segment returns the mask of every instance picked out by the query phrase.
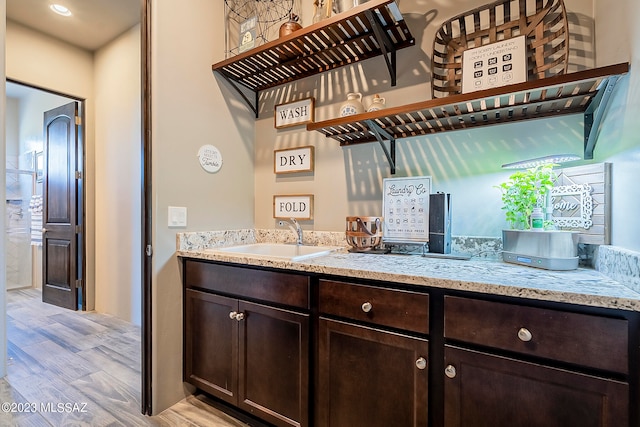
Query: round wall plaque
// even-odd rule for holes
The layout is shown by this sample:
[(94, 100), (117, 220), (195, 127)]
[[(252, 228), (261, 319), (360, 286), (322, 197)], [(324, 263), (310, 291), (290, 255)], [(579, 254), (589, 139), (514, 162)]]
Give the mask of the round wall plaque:
[(221, 169), (223, 159), (219, 149), (212, 145), (204, 145), (200, 147), (198, 152), (198, 156), (200, 164), (204, 170), (210, 173), (214, 173)]

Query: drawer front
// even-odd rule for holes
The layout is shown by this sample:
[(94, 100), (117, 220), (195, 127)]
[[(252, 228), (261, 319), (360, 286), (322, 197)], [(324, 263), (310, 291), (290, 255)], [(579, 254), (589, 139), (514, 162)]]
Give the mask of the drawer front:
[(527, 354), (609, 371), (628, 373), (628, 322), (624, 320), (553, 310), (499, 303), (458, 297), (445, 296), (445, 338)]
[(184, 285), (188, 288), (196, 288), (264, 301), (277, 303), (309, 310), (309, 277), (301, 275), (216, 264), (192, 260), (185, 260), (184, 267)]
[(408, 291), (382, 288), (336, 281), (320, 280), (319, 291), (319, 311), (323, 313), (394, 328), (426, 334), (429, 332), (429, 295)]

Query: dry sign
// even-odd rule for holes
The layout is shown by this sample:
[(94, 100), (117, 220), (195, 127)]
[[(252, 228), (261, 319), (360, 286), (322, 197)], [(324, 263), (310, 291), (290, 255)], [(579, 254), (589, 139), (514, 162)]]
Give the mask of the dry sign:
[(298, 148), (278, 150), (274, 151), (274, 173), (277, 174), (293, 173), (298, 172), (312, 172), (314, 164), (314, 146), (306, 146)]
[(273, 202), (274, 218), (291, 218), (308, 220), (312, 219), (313, 207), (313, 195), (306, 194), (304, 195), (274, 195)]

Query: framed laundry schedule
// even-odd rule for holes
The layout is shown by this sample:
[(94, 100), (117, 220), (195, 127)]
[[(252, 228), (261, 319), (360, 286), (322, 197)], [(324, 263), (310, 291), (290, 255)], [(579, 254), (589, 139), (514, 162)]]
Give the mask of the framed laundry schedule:
[(384, 220), (383, 241), (394, 242), (420, 243), (429, 241), (429, 204), (432, 180), (430, 176), (423, 176), (419, 177), (389, 178), (383, 180), (383, 216)]

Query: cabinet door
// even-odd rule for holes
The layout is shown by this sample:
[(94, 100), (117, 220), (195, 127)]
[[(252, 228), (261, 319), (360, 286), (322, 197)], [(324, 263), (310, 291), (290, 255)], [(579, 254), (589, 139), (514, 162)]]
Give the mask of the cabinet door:
[(396, 426), (401, 427), (426, 426), (428, 414), (428, 370), (426, 364), (428, 349), (427, 340), (331, 320), (320, 318), (319, 325), (318, 395), (317, 425), (324, 427), (383, 427)]
[(238, 321), (230, 318), (230, 313), (237, 310), (238, 300), (187, 289), (185, 294), (184, 357), (184, 380), (215, 396), (233, 404), (237, 403), (236, 388), (238, 375), (237, 352)]
[(614, 381), (473, 351), (445, 346), (445, 427), (585, 427), (628, 426), (628, 384)]
[(309, 319), (308, 315), (247, 302), (240, 300), (239, 305), (239, 312), (244, 317), (240, 324), (239, 339), (239, 373), (238, 406), (243, 409), (277, 426), (308, 426), (309, 412), (308, 398), (309, 378)]

